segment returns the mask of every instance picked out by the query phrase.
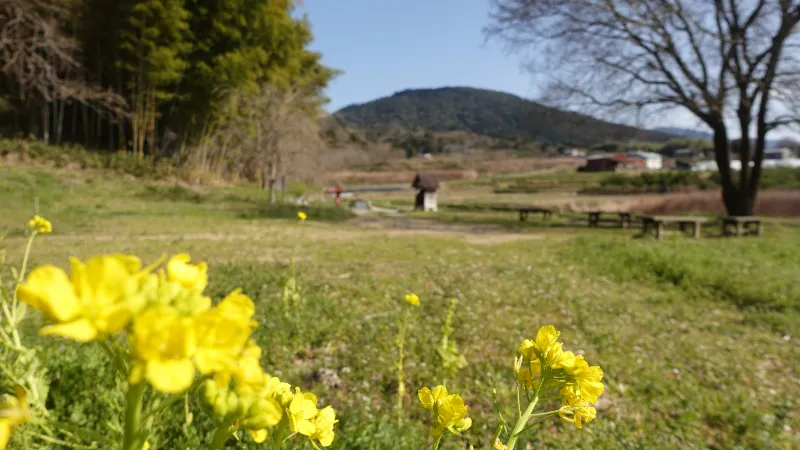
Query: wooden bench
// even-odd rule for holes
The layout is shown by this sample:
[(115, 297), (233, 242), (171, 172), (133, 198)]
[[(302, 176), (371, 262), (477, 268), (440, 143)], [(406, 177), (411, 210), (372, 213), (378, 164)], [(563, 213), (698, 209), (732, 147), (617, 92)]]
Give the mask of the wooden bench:
[(701, 228), (702, 224), (708, 223), (710, 219), (703, 217), (681, 216), (657, 216), (640, 216), (643, 228), (642, 235), (647, 235), (650, 229), (654, 229), (656, 238), (660, 240), (664, 235), (669, 233), (664, 228), (670, 224), (678, 224), (681, 232), (686, 232), (689, 227), (691, 230), (691, 235), (695, 238), (701, 237)]
[[(607, 222), (619, 224), (620, 228), (629, 228), (632, 222), (632, 213), (624, 212), (588, 211), (588, 223), (589, 227), (597, 227), (600, 222)], [(618, 215), (618, 219), (602, 219), (601, 215), (610, 215), (614, 214)]]
[(496, 207), (492, 207), (491, 209), (497, 211), (515, 211), (519, 213), (519, 221), (525, 221), (530, 213), (541, 213), (544, 221), (548, 221), (551, 216), (553, 211), (550, 209), (538, 207), (519, 207), (501, 206)]
[(726, 217), (720, 217), (722, 232), (722, 236), (739, 236), (748, 235), (761, 236), (761, 225), (762, 219), (758, 217), (748, 216), (730, 216)]

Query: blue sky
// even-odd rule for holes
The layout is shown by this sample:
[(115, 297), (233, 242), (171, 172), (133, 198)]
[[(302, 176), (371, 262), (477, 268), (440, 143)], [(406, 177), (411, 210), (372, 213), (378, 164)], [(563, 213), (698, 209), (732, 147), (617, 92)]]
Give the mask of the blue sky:
[(325, 65), (344, 70), (343, 74), (332, 82), (327, 92), (331, 100), (327, 109), (332, 112), (352, 103), (362, 103), (409, 88), (452, 86), (468, 86), (505, 91), (525, 97), (534, 97), (536, 92), (530, 76), (521, 72), (519, 58), (506, 55), (501, 44), (493, 43), (484, 46), (482, 27), (487, 23), (488, 0), (305, 0), (305, 6), (299, 12), (308, 14), (315, 38), (311, 48), (322, 53)]
[[(450, 86), (467, 86), (508, 92), (526, 98), (535, 99), (539, 94), (539, 87), (532, 76), (521, 69), (521, 59), (516, 55), (509, 55), (499, 42), (485, 43), (482, 29), (488, 22), (489, 0), (304, 0), (304, 5), (295, 13), (308, 15), (315, 39), (310, 48), (322, 53), (324, 64), (345, 71), (331, 83), (326, 93), (331, 100), (326, 108), (330, 113), (350, 104), (367, 102), (405, 89)], [(698, 129), (706, 128), (689, 112), (673, 111), (659, 116), (656, 123), (652, 118), (639, 125), (648, 128), (656, 126), (675, 126)], [(775, 132), (770, 138), (783, 134)]]

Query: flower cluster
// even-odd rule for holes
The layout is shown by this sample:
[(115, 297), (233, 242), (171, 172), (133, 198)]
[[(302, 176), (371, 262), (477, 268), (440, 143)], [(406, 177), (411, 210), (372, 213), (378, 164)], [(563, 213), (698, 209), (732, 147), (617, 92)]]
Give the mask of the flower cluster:
[(405, 301), (409, 304), (413, 306), (419, 306), (420, 304), (420, 297), (413, 293), (408, 293), (410, 294), (405, 295)]
[(560, 334), (553, 326), (544, 326), (538, 330), (536, 338), (523, 340), (519, 348), (519, 357), (515, 358), (515, 370), (520, 386), (527, 391), (535, 391), (537, 398), (541, 393), (554, 392), (561, 398), (562, 406), (559, 410), (559, 414), (562, 418), (575, 424), (577, 428), (581, 428), (583, 422), (588, 422), (594, 419), (596, 415), (595, 408), (590, 405), (595, 403), (604, 390), (602, 382), (603, 372), (599, 366), (590, 366), (582, 355), (576, 355), (569, 351), (564, 351), (561, 343), (557, 341)]
[(52, 226), (51, 222), (42, 217), (36, 214), (28, 223), (29, 227), (41, 233), (48, 233), (52, 232)]
[(330, 405), (318, 410), (316, 396), (308, 391), (304, 393), (297, 387), (293, 392), (290, 385), (266, 374), (258, 363), (262, 350), (251, 342), (238, 361), (227, 371), (218, 373), (214, 379), (208, 380), (202, 386), (203, 401), (212, 409), (214, 417), (224, 425), (236, 429), (246, 429), (255, 443), (262, 443), (268, 439), (271, 428), (276, 442), (284, 439), (283, 434), (294, 433), (307, 437), (314, 445), (318, 444), (323, 447), (331, 446), (334, 438), (334, 425), (337, 421), (334, 410)]
[(448, 394), (446, 387), (441, 385), (436, 387), (432, 390), (426, 387), (419, 390), (418, 397), (423, 407), (432, 412), (432, 419), (433, 427), (431, 430), (431, 435), (438, 438), (447, 430), (454, 434), (458, 434), (470, 428), (472, 423), (471, 419), (467, 417), (467, 408), (464, 403), (462, 397), (456, 394)]
[(164, 268), (157, 270), (166, 257), (145, 268), (136, 256), (112, 254), (92, 257), (84, 262), (72, 257), (70, 274), (55, 266), (47, 265), (34, 269), (17, 291), (20, 300), (43, 313), (52, 322), (40, 330), (40, 335), (56, 335), (80, 342), (103, 341), (116, 334), (125, 333), (130, 347), (129, 363), (120, 365), (127, 376), (130, 393), (142, 388), (145, 381), (157, 391), (169, 394), (180, 394), (193, 386), (197, 373), (210, 379), (204, 383), (204, 397), (223, 427), (222, 439), (230, 435), (229, 430), (245, 429), (250, 432), (254, 440), (262, 442), (267, 438), (267, 429), (280, 424), (285, 417), (290, 432), (303, 435), (323, 446), (330, 446), (334, 436), (335, 414), (331, 406), (318, 411), (314, 394), (292, 393), (289, 385), (266, 375), (260, 365), (261, 350), (250, 338), (258, 323), (252, 319), (256, 311), (253, 301), (238, 289), (233, 290), (216, 305), (204, 293), (208, 280), (206, 263), (193, 264), (188, 254), (178, 254), (169, 259)]
[(23, 387), (17, 385), (16, 392), (16, 396), (4, 395), (0, 397), (0, 449), (5, 449), (10, 438), (13, 428), (20, 424), (25, 423), (28, 419), (28, 411), (26, 393)]

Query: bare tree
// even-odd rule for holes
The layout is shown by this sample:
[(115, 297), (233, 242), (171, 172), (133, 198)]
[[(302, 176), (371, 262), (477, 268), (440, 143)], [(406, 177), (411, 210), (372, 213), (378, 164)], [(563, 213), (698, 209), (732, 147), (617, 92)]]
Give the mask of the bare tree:
[(56, 100), (78, 101), (93, 107), (99, 112), (104, 112), (116, 117), (126, 116), (127, 106), (123, 98), (117, 94), (86, 83), (81, 78), (80, 66), (74, 57), (78, 49), (76, 42), (59, 29), (58, 20), (71, 12), (65, 2), (57, 0), (0, 0), (0, 71), (15, 85), (19, 102), (26, 104), (44, 103), (43, 112), (43, 129), (46, 138), (49, 127), (47, 103)]
[(273, 204), (277, 200), (276, 184), (287, 176), (294, 176), (313, 170), (313, 155), (324, 146), (320, 133), (320, 125), (316, 115), (319, 110), (319, 99), (317, 95), (300, 87), (280, 88), (271, 84), (263, 84), (256, 92), (244, 91), (228, 94), (230, 103), (224, 118), (217, 123), (198, 148), (194, 150), (192, 157), (194, 166), (203, 171), (211, 171), (220, 176), (229, 175), (260, 179), (263, 188), (270, 190), (270, 200)]
[(259, 94), (252, 99), (251, 107), (256, 128), (256, 143), (255, 152), (257, 164), (262, 170), (262, 186), (270, 190), (270, 203), (276, 202), (275, 184), (281, 179), (297, 169), (295, 165), (303, 154), (323, 146), (319, 130), (319, 121), (315, 115), (318, 110), (318, 98), (299, 86), (284, 89), (268, 84), (261, 86)]
[[(536, 52), (530, 66), (543, 65), (556, 79), (549, 88), (550, 96), (566, 107), (592, 106), (617, 111), (624, 110), (649, 113), (677, 108), (688, 110), (713, 130), (715, 157), (721, 175), (723, 201), (729, 215), (752, 215), (759, 182), (767, 133), (777, 127), (797, 121), (796, 112), (785, 101), (794, 94), (800, 74), (800, 2), (796, 0), (493, 0), (489, 26), (484, 30), (488, 38), (498, 37), (515, 49)], [(738, 177), (731, 169), (729, 122), (733, 124), (743, 143), (738, 154), (742, 164)]]

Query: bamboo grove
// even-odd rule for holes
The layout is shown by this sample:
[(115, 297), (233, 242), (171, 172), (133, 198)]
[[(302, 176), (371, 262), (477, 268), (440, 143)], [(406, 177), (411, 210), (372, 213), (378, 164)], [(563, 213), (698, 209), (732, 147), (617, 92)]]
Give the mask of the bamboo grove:
[(0, 7), (0, 131), (7, 136), (32, 136), (54, 144), (73, 143), (92, 148), (131, 152), (141, 159), (156, 159), (176, 149), (198, 143), (229, 117), (232, 100), (249, 91), (258, 92), (265, 84), (287, 89), (300, 87), (321, 105), (322, 90), (337, 72), (321, 64), (321, 55), (306, 49), (313, 37), (307, 19), (294, 17), (295, 0), (2, 0)]

